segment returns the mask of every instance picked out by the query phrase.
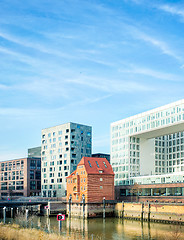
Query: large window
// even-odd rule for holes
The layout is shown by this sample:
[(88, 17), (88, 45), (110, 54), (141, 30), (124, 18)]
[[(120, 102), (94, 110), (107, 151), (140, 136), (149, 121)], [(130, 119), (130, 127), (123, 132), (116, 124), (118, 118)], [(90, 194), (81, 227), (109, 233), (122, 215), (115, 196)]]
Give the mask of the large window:
[(34, 179), (35, 178), (34, 175), (34, 171), (32, 170), (30, 170), (30, 179)]
[(36, 190), (36, 181), (30, 181), (30, 189), (32, 190)]

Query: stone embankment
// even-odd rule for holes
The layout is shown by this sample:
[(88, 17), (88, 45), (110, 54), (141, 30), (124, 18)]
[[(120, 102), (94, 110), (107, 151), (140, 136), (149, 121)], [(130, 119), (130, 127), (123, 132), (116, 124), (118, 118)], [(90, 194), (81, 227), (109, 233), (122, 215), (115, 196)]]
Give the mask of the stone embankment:
[(96, 217), (117, 217), (125, 219), (133, 219), (143, 221), (168, 222), (168, 223), (172, 222), (177, 223), (184, 224), (184, 204), (174, 203), (134, 203), (126, 202), (116, 203), (106, 201), (103, 203), (74, 203), (50, 202), (48, 205), (47, 215), (54, 215), (60, 212), (66, 214), (71, 217), (87, 218)]

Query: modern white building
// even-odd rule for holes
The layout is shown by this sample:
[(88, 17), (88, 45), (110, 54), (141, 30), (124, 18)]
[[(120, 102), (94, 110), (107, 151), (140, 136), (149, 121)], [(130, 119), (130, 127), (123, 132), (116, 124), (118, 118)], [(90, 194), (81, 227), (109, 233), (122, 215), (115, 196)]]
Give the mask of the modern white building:
[(143, 175), (155, 175), (180, 172), (184, 171), (184, 99), (176, 102), (127, 118), (113, 123), (111, 125), (111, 162), (115, 175), (115, 185), (127, 185), (132, 183), (132, 177)]
[(66, 177), (68, 176), (76, 169), (77, 165), (83, 156), (91, 157), (92, 143), (92, 127), (75, 123), (69, 123), (60, 125), (48, 128), (42, 130), (42, 151), (41, 155), (42, 163), (42, 179), (41, 177), (42, 185), (42, 197), (61, 197), (66, 195)]

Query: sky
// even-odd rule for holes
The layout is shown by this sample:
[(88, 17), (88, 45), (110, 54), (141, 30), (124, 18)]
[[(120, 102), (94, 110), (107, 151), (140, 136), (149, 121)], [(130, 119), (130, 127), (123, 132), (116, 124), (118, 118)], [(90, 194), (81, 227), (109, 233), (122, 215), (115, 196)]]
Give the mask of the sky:
[(41, 145), (41, 129), (69, 122), (74, 122), (92, 126), (93, 132), (93, 153), (98, 152), (110, 153), (110, 127), (111, 123), (136, 114), (182, 99), (184, 95), (184, 1), (112, 0), (6, 0), (0, 0), (0, 160), (7, 160), (27, 156), (27, 149)]

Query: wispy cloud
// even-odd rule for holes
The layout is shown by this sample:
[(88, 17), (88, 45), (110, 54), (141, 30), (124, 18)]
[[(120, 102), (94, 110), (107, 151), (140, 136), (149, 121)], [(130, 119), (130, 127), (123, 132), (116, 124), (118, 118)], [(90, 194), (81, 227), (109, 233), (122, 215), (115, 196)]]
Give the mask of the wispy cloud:
[(165, 5), (160, 5), (156, 6), (159, 7), (157, 8), (164, 11), (165, 12), (169, 13), (173, 15), (176, 15), (183, 18), (181, 19), (184, 19), (184, 5), (180, 6), (176, 5), (163, 4)]
[(56, 56), (69, 59), (75, 59), (75, 58), (72, 54), (68, 54), (63, 52), (60, 51), (62, 50), (55, 50), (54, 48), (50, 48), (50, 46), (49, 44), (45, 44), (45, 40), (43, 45), (43, 43), (36, 42), (32, 40), (34, 39), (26, 39), (18, 37), (14, 35), (14, 36), (12, 35), (1, 31), (0, 33), (0, 37), (1, 37), (7, 40), (15, 43), (20, 45), (24, 47), (31, 48), (38, 51), (46, 54), (50, 54)]
[(151, 35), (151, 34), (149, 35), (146, 33), (133, 26), (129, 26), (129, 31), (132, 36), (137, 39), (139, 39), (159, 49), (162, 53), (163, 54), (167, 55), (174, 58), (178, 61), (182, 61), (182, 57), (173, 50), (166, 41), (162, 40), (159, 39), (162, 37), (156, 37)]
[(148, 86), (137, 82), (131, 81), (120, 80), (112, 79), (113, 80), (101, 78), (96, 77), (82, 76), (82, 77), (75, 79), (68, 79), (67, 81), (71, 83), (75, 83), (75, 84), (88, 86), (88, 87), (97, 89), (100, 91), (102, 91), (112, 93), (128, 92), (143, 91), (152, 91), (153, 89), (152, 87), (148, 87)]
[(139, 74), (148, 76), (159, 79), (170, 81), (176, 82), (183, 81), (183, 80), (184, 79), (179, 76), (174, 74), (162, 72), (147, 68), (138, 66), (131, 64), (129, 64), (131, 65), (125, 68), (127, 69), (119, 69), (120, 72), (123, 72), (133, 74), (131, 73), (135, 74)]
[(183, 59), (174, 51), (173, 51), (165, 41), (161, 40), (158, 38), (153, 37), (146, 34), (142, 32), (137, 31), (136, 37), (156, 47), (161, 50), (162, 53), (172, 57), (176, 59), (177, 60), (181, 61)]

